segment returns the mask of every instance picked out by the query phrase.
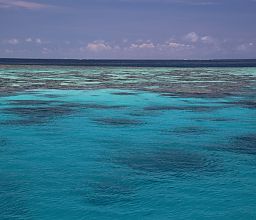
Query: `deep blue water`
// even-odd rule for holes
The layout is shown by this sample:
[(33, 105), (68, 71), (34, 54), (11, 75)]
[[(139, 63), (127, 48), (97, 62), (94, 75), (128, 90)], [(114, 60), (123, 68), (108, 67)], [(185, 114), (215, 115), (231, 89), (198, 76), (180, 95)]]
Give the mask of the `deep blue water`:
[(256, 68), (169, 68), (89, 67), (81, 67), (2, 65), (0, 69), (0, 219), (160, 219), (256, 219), (256, 105), (255, 96)]
[(89, 59), (32, 59), (10, 58), (0, 58), (0, 64), (19, 65), (47, 65), (70, 66), (105, 66), (128, 67), (185, 67), (256, 67), (256, 59), (224, 59), (202, 60), (108, 60), (103, 60), (95, 59), (97, 60)]

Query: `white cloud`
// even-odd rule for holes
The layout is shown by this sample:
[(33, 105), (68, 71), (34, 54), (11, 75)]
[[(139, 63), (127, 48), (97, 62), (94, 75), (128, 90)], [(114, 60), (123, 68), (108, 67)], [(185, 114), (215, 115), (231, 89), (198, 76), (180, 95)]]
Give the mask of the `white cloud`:
[(185, 40), (190, 41), (188, 42), (196, 43), (199, 39), (199, 38), (198, 34), (194, 32), (191, 32), (186, 35), (185, 36)]
[(113, 49), (112, 48), (109, 44), (104, 41), (93, 41), (95, 42), (88, 43), (86, 48), (90, 51), (95, 52), (107, 50)]
[(0, 8), (21, 8), (31, 10), (44, 9), (49, 7), (49, 5), (33, 2), (29, 1), (15, 0), (0, 0)]
[(19, 44), (19, 40), (15, 38), (14, 38), (7, 40), (7, 43), (12, 45), (16, 45)]
[(246, 51), (252, 48), (253, 48), (254, 44), (255, 43), (249, 42), (251, 43), (244, 43), (237, 46), (237, 50), (240, 51)]
[[(223, 3), (223, 0), (119, 0), (117, 1), (126, 2), (135, 2), (150, 3), (154, 3), (175, 4), (192, 5), (198, 6), (211, 5)], [(251, 0), (253, 1), (255, 0)]]
[(151, 49), (155, 48), (155, 45), (151, 42), (146, 42), (144, 43), (134, 43), (130, 45), (130, 49), (137, 49), (135, 48), (142, 49)]
[(28, 43), (33, 41), (32, 38), (26, 38), (25, 41), (28, 42)]
[(204, 36), (199, 39), (204, 43), (209, 44), (211, 44), (215, 43), (215, 39), (210, 36)]
[(171, 48), (187, 48), (192, 47), (190, 45), (182, 44), (183, 43), (172, 42), (168, 42), (166, 45)]
[(51, 53), (51, 49), (44, 47), (46, 48), (43, 48), (41, 52), (43, 53), (41, 54), (47, 54)]
[(42, 44), (42, 40), (40, 38), (36, 38), (35, 41), (37, 44)]

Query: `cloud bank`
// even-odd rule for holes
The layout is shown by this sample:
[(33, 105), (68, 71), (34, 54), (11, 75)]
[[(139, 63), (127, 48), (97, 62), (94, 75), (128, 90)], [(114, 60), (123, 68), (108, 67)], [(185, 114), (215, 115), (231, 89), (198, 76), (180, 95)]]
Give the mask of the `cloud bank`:
[(29, 1), (15, 0), (0, 0), (0, 8), (20, 8), (30, 10), (34, 10), (45, 9), (51, 6), (45, 4), (34, 2)]

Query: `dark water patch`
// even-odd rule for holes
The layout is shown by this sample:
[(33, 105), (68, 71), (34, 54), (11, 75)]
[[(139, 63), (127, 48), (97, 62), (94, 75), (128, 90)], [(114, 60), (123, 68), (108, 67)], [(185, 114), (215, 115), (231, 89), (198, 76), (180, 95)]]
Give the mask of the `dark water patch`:
[(140, 120), (129, 119), (125, 118), (100, 118), (98, 119), (94, 119), (94, 121), (100, 124), (115, 126), (132, 126), (144, 124), (144, 122)]
[(0, 97), (7, 97), (16, 95), (16, 93), (11, 91), (1, 91), (0, 89)]
[(14, 105), (48, 105), (54, 103), (58, 102), (57, 101), (41, 100), (9, 100), (9, 103), (7, 104)]
[(114, 159), (114, 163), (119, 164), (117, 165), (127, 166), (132, 169), (137, 171), (157, 173), (161, 173), (184, 174), (190, 174), (194, 173), (199, 174), (202, 172), (215, 172), (217, 166), (214, 161), (204, 155), (197, 153), (180, 150), (172, 149), (166, 149), (153, 152), (133, 152), (126, 155), (121, 155)]
[(66, 97), (64, 95), (56, 94), (44, 94), (39, 96), (42, 96), (48, 98), (59, 98)]
[(6, 138), (2, 137), (0, 137), (0, 153), (4, 153), (6, 151), (7, 143), (8, 143)]
[(187, 111), (200, 112), (210, 112), (218, 110), (225, 108), (225, 106), (189, 106), (185, 107), (186, 112)]
[(110, 93), (114, 95), (125, 96), (138, 95), (138, 93), (132, 92), (112, 92), (114, 93)]
[(135, 112), (130, 112), (129, 115), (132, 116), (136, 116), (141, 117), (139, 116), (144, 116), (149, 115), (142, 111), (133, 111)]
[[(88, 109), (97, 109), (101, 110), (106, 109), (121, 109), (127, 106), (115, 105), (105, 105), (94, 103), (86, 103), (64, 102), (52, 100), (43, 101), (39, 100), (9, 100), (9, 104), (14, 107), (6, 107), (1, 110), (4, 114), (8, 114), (18, 116), (23, 118), (19, 119), (12, 119), (0, 122), (0, 124), (5, 125), (26, 125), (41, 124), (50, 120), (55, 119), (62, 116), (69, 115), (79, 110)], [(119, 124), (129, 124), (128, 119), (126, 122), (121, 120)], [(112, 124), (118, 124), (117, 120), (113, 119)], [(111, 121), (106, 119), (106, 123), (111, 124)], [(130, 124), (135, 124), (135, 122), (130, 121)]]
[(182, 135), (200, 135), (208, 133), (211, 130), (209, 129), (204, 127), (198, 126), (188, 126), (186, 127), (179, 127), (172, 129), (168, 130), (168, 132), (177, 134)]
[(119, 105), (106, 105), (98, 104), (94, 103), (94, 104), (92, 103), (90, 104), (81, 104), (81, 107), (85, 109), (117, 109), (124, 108), (127, 106)]
[(233, 118), (217, 117), (198, 117), (196, 118), (192, 118), (196, 121), (204, 121), (219, 122), (229, 122), (237, 120)]
[(256, 101), (254, 100), (242, 100), (238, 101), (228, 102), (223, 102), (226, 104), (233, 105), (237, 105), (244, 108), (250, 108), (255, 109), (256, 107)]
[(8, 125), (26, 125), (41, 124), (46, 122), (50, 120), (53, 120), (59, 117), (68, 115), (73, 114), (75, 110), (71, 108), (65, 107), (61, 106), (56, 106), (30, 107), (12, 107), (4, 108), (2, 111), (3, 113), (17, 116), (21, 118), (2, 121), (1, 124)]
[(202, 112), (209, 112), (221, 109), (224, 108), (221, 106), (147, 106), (149, 107), (144, 107), (144, 110), (147, 111), (167, 111), (172, 110), (185, 111)]
[(148, 106), (143, 108), (145, 109), (143, 110), (148, 111), (159, 111), (174, 110), (182, 110), (182, 109), (181, 107), (173, 106)]
[(239, 153), (252, 155), (256, 155), (256, 133), (251, 134), (245, 135), (235, 137), (231, 142), (230, 146), (228, 146), (228, 149), (235, 152)]
[(83, 104), (79, 103), (71, 102), (62, 102), (59, 106), (59, 107), (71, 109), (76, 109), (77, 108), (78, 109), (83, 107)]
[(155, 112), (151, 111), (137, 110), (133, 111), (128, 113), (129, 116), (137, 117), (152, 116), (159, 115), (158, 112), (154, 111)]
[(162, 96), (169, 97), (190, 98), (206, 98), (210, 99), (219, 98), (223, 98), (227, 96), (231, 96), (234, 94), (229, 93), (215, 92), (215, 94), (212, 90), (211, 92), (179, 92), (168, 93), (168, 92), (159, 94)]
[(168, 97), (173, 97), (171, 98), (175, 97), (179, 97), (179, 95), (175, 93), (160, 93), (161, 96)]
[(5, 146), (7, 145), (7, 141), (6, 138), (0, 137), (0, 147)]
[(42, 118), (49, 117), (53, 117), (66, 115), (72, 113), (72, 109), (61, 106), (53, 106), (49, 107), (49, 106), (47, 107), (21, 107), (7, 108), (3, 109), (3, 112), (7, 114), (13, 114), (19, 116)]
[(29, 118), (27, 119), (23, 119), (13, 120), (9, 120), (1, 121), (0, 124), (6, 126), (23, 126), (40, 125), (45, 123), (48, 121), (36, 118)]
[(86, 109), (119, 109), (124, 108), (127, 106), (119, 105), (105, 105), (94, 103), (77, 103), (67, 102), (69, 103), (64, 103), (59, 106), (71, 108)]

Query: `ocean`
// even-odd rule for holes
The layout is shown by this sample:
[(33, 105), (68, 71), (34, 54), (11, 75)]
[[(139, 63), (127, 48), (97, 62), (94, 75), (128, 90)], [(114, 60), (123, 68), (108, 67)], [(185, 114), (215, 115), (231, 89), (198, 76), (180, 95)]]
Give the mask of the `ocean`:
[(143, 219), (147, 220), (186, 219), (256, 219), (256, 64), (256, 60), (171, 61), (63, 60), (0, 59), (0, 220), (19, 219), (70, 219), (75, 220), (90, 219)]

